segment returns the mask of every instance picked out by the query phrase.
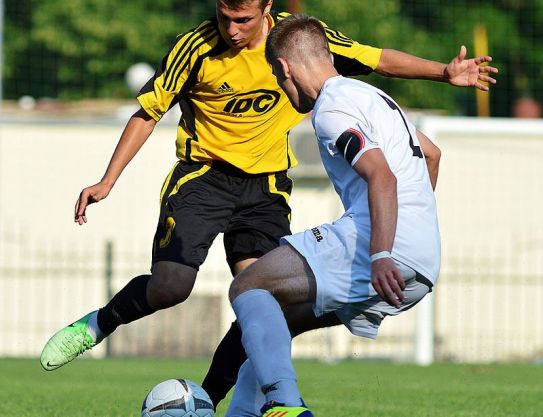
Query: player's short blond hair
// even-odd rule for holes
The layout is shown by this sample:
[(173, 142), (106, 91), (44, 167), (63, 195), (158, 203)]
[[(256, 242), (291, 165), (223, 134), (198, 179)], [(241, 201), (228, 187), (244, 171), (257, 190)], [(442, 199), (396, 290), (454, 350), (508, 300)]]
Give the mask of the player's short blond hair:
[[(256, 1), (257, 0), (217, 0), (217, 3), (221, 3), (226, 6), (230, 9), (234, 10), (238, 10), (242, 7), (249, 3)], [(260, 4), (259, 5), (261, 10), (263, 11), (268, 3), (269, 0), (258, 0)]]
[(304, 62), (308, 62), (330, 58), (330, 52), (325, 30), (321, 22), (316, 18), (299, 14), (289, 16), (276, 24), (276, 25), (271, 31), (267, 39), (265, 51), (266, 57), (269, 63), (273, 63), (278, 58), (284, 58)]

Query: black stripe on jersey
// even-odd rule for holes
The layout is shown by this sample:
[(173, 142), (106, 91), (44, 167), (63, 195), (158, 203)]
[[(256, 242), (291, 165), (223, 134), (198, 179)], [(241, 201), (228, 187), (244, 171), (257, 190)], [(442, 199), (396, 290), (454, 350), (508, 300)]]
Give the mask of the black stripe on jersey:
[(178, 68), (184, 60), (186, 56), (193, 52), (198, 47), (194, 47), (194, 43), (203, 37), (216, 30), (212, 22), (208, 24), (204, 25), (191, 34), (185, 41), (178, 51), (166, 73), (164, 79), (164, 85), (167, 90), (171, 89), (175, 84), (172, 84), (172, 79), (178, 71)]
[(188, 162), (192, 162), (191, 155), (192, 150), (191, 145), (191, 141), (194, 140), (192, 139), (197, 140), (196, 134), (193, 138), (190, 138), (190, 137), (186, 139), (186, 146), (185, 157)]
[(412, 135), (405, 117), (402, 110), (399, 107), (393, 100), (383, 95), (379, 94), (392, 110), (397, 111), (400, 115), (402, 119), (408, 133), (410, 139), (409, 144), (412, 150), (414, 156), (421, 158), (423, 158), (423, 153), (420, 147), (415, 145)]
[(156, 77), (160, 75), (155, 73), (155, 76), (151, 77), (144, 85), (140, 90), (138, 93), (138, 96), (150, 92), (154, 90), (154, 82)]
[(346, 47), (350, 48), (352, 45), (353, 44), (349, 44), (341, 42), (335, 41), (334, 39), (328, 38), (327, 39), (328, 43), (333, 44), (339, 46)]
[(330, 28), (326, 28), (329, 30), (333, 32), (336, 37), (337, 35), (338, 39), (343, 40), (347, 42), (351, 42), (352, 44), (353, 40), (352, 39), (346, 36), (340, 32), (336, 30)]
[[(139, 95), (140, 95), (154, 91), (154, 84), (155, 80), (159, 78), (167, 69), (168, 64), (167, 61), (170, 54), (182, 37), (191, 31), (183, 33), (177, 36), (169, 48), (168, 53), (164, 56), (160, 65), (156, 70), (154, 76), (150, 78), (146, 84), (140, 89)], [(191, 29), (192, 31), (196, 29)]]
[[(188, 57), (185, 61), (182, 67), (176, 72), (175, 77), (173, 81), (172, 87), (176, 85), (181, 75), (185, 70), (186, 68), (190, 63), (190, 59), (191, 57), (200, 46), (208, 42), (219, 35), (216, 31), (213, 31), (208, 37), (201, 40), (202, 41), (195, 45), (194, 46), (190, 52)], [(204, 56), (208, 56), (205, 53)], [(191, 70), (192, 74), (193, 70)]]
[(287, 169), (290, 169), (292, 165), (292, 163), (289, 152), (290, 146), (290, 130), (286, 135), (286, 147), (287, 165)]
[(186, 139), (186, 159), (190, 161), (191, 147), (191, 140), (198, 140), (195, 124), (195, 113), (193, 105), (191, 101), (186, 99), (186, 93), (192, 86), (196, 84), (197, 75), (205, 58), (216, 56), (228, 50), (230, 48), (220, 36), (218, 44), (206, 53), (198, 56), (193, 66), (187, 79), (178, 95), (181, 109), (182, 111), (182, 121), (193, 137)]
[[(169, 81), (165, 89), (173, 89), (177, 83), (181, 75), (186, 68), (190, 63), (192, 55), (196, 52), (199, 47), (215, 37), (217, 35), (216, 31), (212, 30), (208, 38), (197, 38), (193, 40), (189, 48), (186, 49), (183, 55), (177, 62), (175, 65), (175, 67), (169, 75), (170, 77)], [(204, 34), (208, 36), (208, 33)]]
[(275, 12), (271, 12), (272, 17), (275, 17), (277, 21), (281, 21), (291, 15), (290, 14), (285, 12), (281, 12), (279, 13)]
[(189, 30), (189, 31), (185, 32), (177, 37), (176, 41), (169, 50), (173, 50), (174, 48), (184, 36), (188, 35), (187, 37), (179, 49), (176, 56), (173, 60), (174, 62), (178, 59), (179, 54), (183, 52), (189, 42), (196, 36), (200, 35), (204, 31), (214, 26), (213, 20), (209, 20), (202, 23), (198, 26)]
[(351, 47), (354, 42), (353, 40), (343, 35), (337, 31), (333, 30), (329, 28), (325, 28), (325, 29), (329, 42), (342, 46)]
[[(174, 88), (181, 74), (190, 62), (192, 55), (196, 52), (199, 47), (207, 42), (217, 36), (217, 32), (215, 28), (211, 28), (210, 30), (193, 39), (183, 53), (171, 68), (165, 80), (165, 87), (167, 91)], [(169, 76), (169, 81), (166, 80)]]
[(341, 75), (346, 76), (362, 75), (366, 75), (370, 74), (374, 70), (370, 67), (353, 58), (349, 58), (344, 56), (340, 54), (333, 53), (334, 61), (334, 65), (336, 69)]
[[(201, 25), (201, 27), (194, 28), (189, 31), (182, 34), (178, 36), (174, 45), (170, 48), (170, 52), (185, 35), (190, 34), (178, 50), (175, 57), (172, 61), (174, 63), (179, 59), (179, 55), (184, 52), (185, 48), (186, 48), (188, 43), (196, 36), (200, 35), (200, 31), (205, 30), (212, 26), (213, 26), (213, 22), (209, 22)], [(166, 68), (168, 55), (165, 58), (163, 65), (163, 68)], [(171, 71), (171, 67), (167, 70)]]

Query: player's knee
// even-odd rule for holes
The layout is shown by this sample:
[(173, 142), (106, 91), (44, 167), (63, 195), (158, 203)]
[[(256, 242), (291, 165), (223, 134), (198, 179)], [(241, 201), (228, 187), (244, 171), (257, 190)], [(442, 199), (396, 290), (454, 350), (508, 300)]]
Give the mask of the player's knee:
[(234, 278), (236, 279), (233, 280), (229, 290), (229, 298), (231, 302), (241, 294), (247, 291), (254, 289), (269, 289), (260, 281), (258, 277), (251, 273), (252, 268), (243, 271)]
[(152, 275), (148, 287), (148, 298), (151, 304), (157, 308), (165, 308), (170, 307), (185, 301), (189, 296), (194, 286), (197, 273), (196, 269), (183, 265), (171, 262), (159, 262), (153, 266)]
[(246, 287), (243, 284), (243, 279), (240, 279), (238, 275), (233, 281), (230, 286), (229, 291), (229, 299), (231, 303), (242, 293), (246, 291)]

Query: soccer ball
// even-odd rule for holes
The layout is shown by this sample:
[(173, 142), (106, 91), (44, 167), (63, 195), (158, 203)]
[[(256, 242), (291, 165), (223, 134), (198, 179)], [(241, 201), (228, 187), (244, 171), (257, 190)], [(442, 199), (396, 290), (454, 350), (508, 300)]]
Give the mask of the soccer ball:
[(144, 417), (214, 417), (214, 408), (212, 402), (204, 389), (197, 384), (189, 380), (183, 379), (170, 379), (160, 383), (152, 388), (143, 401), (141, 416)]

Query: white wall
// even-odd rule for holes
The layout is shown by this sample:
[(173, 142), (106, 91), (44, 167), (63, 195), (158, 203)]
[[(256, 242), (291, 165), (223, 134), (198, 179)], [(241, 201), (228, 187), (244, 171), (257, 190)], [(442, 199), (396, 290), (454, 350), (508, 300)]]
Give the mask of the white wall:
[[(105, 241), (113, 241), (115, 251), (113, 290), (120, 289), (132, 276), (147, 272), (149, 267), (151, 246), (159, 209), (158, 200), (162, 182), (175, 161), (175, 126), (161, 124), (125, 172), (108, 198), (87, 210), (89, 222), (81, 228), (73, 223), (73, 209), (80, 190), (100, 179), (122, 130), (121, 125), (33, 123), (13, 122), (0, 126), (0, 355), (36, 356), (52, 331), (105, 302), (106, 292), (103, 277)], [(465, 361), (484, 361), (538, 358), (543, 350), (543, 261), (542, 187), (543, 123), (535, 122), (434, 118), (422, 118), (417, 123), (444, 150), (437, 194), (443, 243), (443, 264), (441, 277), (435, 293), (436, 358)], [(295, 340), (294, 353), (299, 356), (340, 357), (383, 357), (407, 360), (414, 359), (416, 313), (416, 309), (384, 322), (378, 342), (356, 339), (340, 328), (310, 333)], [(342, 211), (338, 198), (324, 179), (315, 179), (315, 147), (309, 127), (305, 126), (293, 134), (293, 142), (304, 164), (292, 171), (296, 187), (291, 200), (293, 210), (292, 229), (297, 231), (337, 218)], [(195, 294), (218, 294), (222, 296), (220, 317), (207, 318), (220, 321), (224, 331), (233, 317), (225, 296), (230, 277), (219, 238), (201, 271)], [(157, 328), (167, 321), (164, 312), (126, 327), (115, 335), (112, 343), (122, 343), (123, 335), (148, 332), (143, 326)], [(202, 317), (185, 318), (173, 331), (183, 338), (182, 324), (191, 325)], [(217, 344), (220, 332), (211, 337), (210, 345)], [(92, 354), (103, 355), (102, 347)]]

